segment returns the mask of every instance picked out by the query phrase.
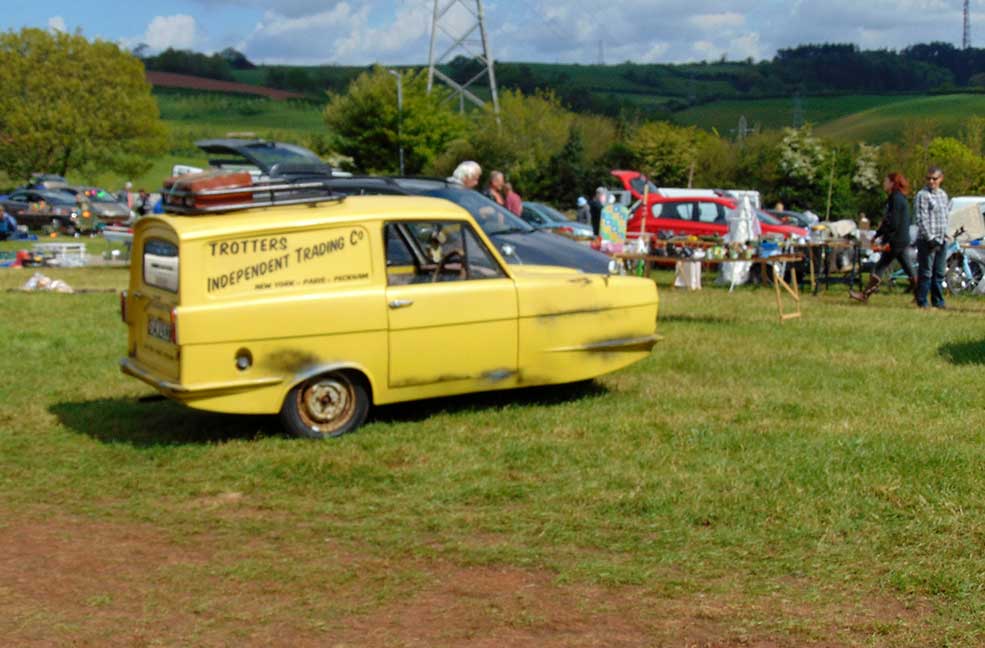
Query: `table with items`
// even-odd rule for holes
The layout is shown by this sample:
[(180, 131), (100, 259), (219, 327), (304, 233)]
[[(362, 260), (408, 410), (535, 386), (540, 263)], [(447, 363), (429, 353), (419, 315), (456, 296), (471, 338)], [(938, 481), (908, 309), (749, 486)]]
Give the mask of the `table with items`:
[[(675, 273), (672, 285), (690, 290), (701, 290), (701, 266), (719, 266), (730, 263), (747, 263), (753, 266), (759, 266), (763, 283), (773, 283), (779, 322), (801, 317), (800, 296), (795, 265), (804, 261), (804, 255), (781, 251), (776, 244), (766, 243), (757, 250), (751, 248), (741, 251), (734, 248), (728, 249), (712, 241), (692, 241), (669, 241), (646, 252), (618, 251), (612, 257), (635, 269), (640, 276), (650, 276), (650, 271), (657, 265), (674, 264)], [(793, 300), (794, 310), (788, 313), (784, 310), (784, 295)], [(789, 281), (784, 277), (787, 264), (791, 264)], [(730, 290), (734, 289), (735, 281), (733, 274)], [(773, 272), (767, 272), (768, 266)]]

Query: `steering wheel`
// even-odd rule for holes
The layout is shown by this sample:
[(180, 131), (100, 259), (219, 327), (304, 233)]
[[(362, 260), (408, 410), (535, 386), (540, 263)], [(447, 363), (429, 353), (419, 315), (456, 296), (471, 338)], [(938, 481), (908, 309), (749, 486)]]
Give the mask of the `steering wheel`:
[(438, 263), (432, 275), (432, 283), (437, 282), (443, 271), (446, 266), (457, 261), (463, 265), (460, 272), (460, 278), (464, 278), (465, 269), (464, 260), (464, 253), (460, 250), (450, 250)]

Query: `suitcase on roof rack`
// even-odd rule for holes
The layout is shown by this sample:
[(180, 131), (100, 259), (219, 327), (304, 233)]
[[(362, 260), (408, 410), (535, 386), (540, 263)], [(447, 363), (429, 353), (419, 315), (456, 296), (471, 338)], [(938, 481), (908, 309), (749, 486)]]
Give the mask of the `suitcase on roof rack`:
[[(247, 172), (231, 172), (217, 169), (167, 178), (164, 182), (162, 194), (166, 208), (170, 207), (186, 210), (207, 210), (227, 205), (239, 205), (253, 201), (253, 177)], [(241, 187), (246, 189), (242, 192), (230, 191)], [(223, 192), (219, 195), (209, 195), (214, 191)]]

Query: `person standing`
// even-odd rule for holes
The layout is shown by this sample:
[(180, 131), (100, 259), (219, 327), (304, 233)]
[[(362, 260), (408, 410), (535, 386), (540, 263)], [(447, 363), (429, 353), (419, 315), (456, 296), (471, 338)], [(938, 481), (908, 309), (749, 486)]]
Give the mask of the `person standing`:
[(17, 222), (12, 215), (8, 213), (4, 206), (0, 203), (0, 240), (5, 240), (15, 238), (17, 234), (18, 228)]
[(132, 190), (132, 183), (128, 180), (121, 191), (117, 195), (118, 202), (126, 205), (130, 210), (134, 210), (134, 202)]
[(916, 305), (921, 308), (928, 308), (928, 293), (935, 308), (945, 309), (943, 294), (943, 280), (947, 262), (946, 241), (950, 202), (947, 194), (941, 187), (944, 175), (939, 166), (932, 166), (927, 171), (926, 186), (917, 193), (915, 201), (916, 212), (918, 267), (919, 280), (916, 293)]
[(873, 293), (877, 291), (886, 273), (893, 261), (898, 261), (906, 273), (910, 283), (910, 290), (914, 291), (917, 285), (917, 280), (905, 251), (910, 244), (910, 210), (907, 195), (910, 189), (908, 181), (902, 173), (892, 172), (884, 178), (883, 186), (888, 195), (884, 217), (874, 236), (884, 244), (889, 245), (889, 250), (882, 253), (870, 276), (868, 286), (861, 292), (849, 291), (850, 298), (866, 303)]
[(592, 228), (595, 236), (599, 235), (602, 208), (607, 204), (607, 192), (605, 188), (600, 186), (596, 190), (595, 195), (589, 204)]
[(145, 189), (141, 188), (138, 193), (138, 197), (135, 203), (135, 209), (140, 216), (144, 216), (151, 213), (153, 206), (151, 202), (149, 193)]
[(493, 170), (490, 174), (489, 184), (484, 194), (501, 206), (505, 206), (504, 189), (505, 179), (503, 173), (497, 170)]
[(447, 181), (458, 184), (469, 189), (474, 189), (478, 186), (482, 171), (480, 165), (474, 161), (468, 160), (461, 163), (457, 166), (452, 175)]
[(576, 203), (577, 207), (576, 212), (576, 221), (587, 225), (591, 226), (592, 222), (591, 217), (591, 211), (587, 199), (583, 196), (578, 196)]
[(503, 185), (505, 193), (505, 207), (514, 214), (518, 216), (522, 215), (523, 205), (522, 198), (515, 192), (511, 183), (507, 182)]

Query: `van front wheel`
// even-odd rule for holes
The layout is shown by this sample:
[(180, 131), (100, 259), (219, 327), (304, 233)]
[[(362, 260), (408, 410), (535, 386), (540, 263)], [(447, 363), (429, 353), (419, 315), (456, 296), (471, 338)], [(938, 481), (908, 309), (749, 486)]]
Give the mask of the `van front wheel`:
[(333, 372), (312, 378), (294, 387), (288, 394), (280, 413), (282, 423), (289, 433), (304, 438), (321, 439), (340, 436), (357, 428), (365, 420), (369, 407), (369, 399), (365, 382), (349, 372)]

